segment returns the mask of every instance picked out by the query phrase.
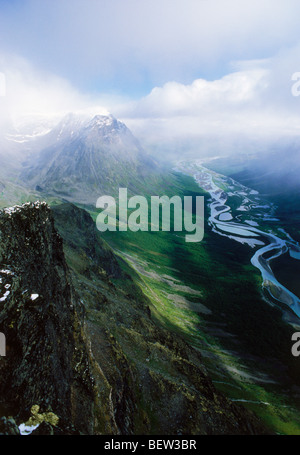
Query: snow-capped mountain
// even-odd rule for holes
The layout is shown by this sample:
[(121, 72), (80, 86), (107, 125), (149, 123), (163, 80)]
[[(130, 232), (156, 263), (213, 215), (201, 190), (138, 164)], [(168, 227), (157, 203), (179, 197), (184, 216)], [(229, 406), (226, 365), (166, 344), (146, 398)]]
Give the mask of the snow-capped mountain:
[(40, 143), (40, 150), (38, 154), (33, 153), (26, 163), (22, 173), (22, 179), (31, 186), (50, 194), (60, 195), (68, 199), (86, 203), (95, 203), (98, 196), (108, 191), (113, 194), (120, 187), (126, 187), (135, 192), (144, 188), (146, 177), (156, 179), (158, 171), (155, 162), (145, 153), (137, 140), (125, 124), (110, 115), (97, 115), (92, 117), (84, 115), (71, 113), (64, 117), (56, 127), (42, 137), (40, 141), (35, 141), (35, 147)]

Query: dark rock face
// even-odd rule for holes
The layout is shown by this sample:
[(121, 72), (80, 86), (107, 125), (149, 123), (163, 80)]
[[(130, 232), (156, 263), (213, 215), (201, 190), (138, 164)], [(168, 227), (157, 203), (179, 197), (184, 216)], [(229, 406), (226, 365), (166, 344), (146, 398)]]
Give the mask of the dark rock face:
[[(226, 398), (215, 389), (202, 363), (201, 355), (182, 339), (159, 326), (152, 318), (149, 301), (135, 284), (96, 230), (94, 222), (86, 212), (70, 204), (63, 204), (52, 211), (45, 203), (35, 203), (4, 210), (0, 214), (0, 329), (7, 337), (7, 356), (0, 358), (0, 417), (0, 434), (17, 434), (19, 424), (28, 421), (29, 417), (42, 419), (33, 434), (162, 434), (166, 435), (187, 434), (258, 434), (266, 431), (254, 415)], [(58, 423), (52, 423), (58, 417)]]
[(1, 296), (3, 300), (0, 304), (0, 329), (6, 335), (7, 349), (7, 356), (0, 359), (0, 396), (5, 398), (5, 405), (20, 419), (29, 417), (32, 405), (39, 405), (42, 411), (52, 411), (59, 417), (63, 425), (67, 426), (75, 422), (79, 429), (89, 433), (92, 425), (90, 417), (93, 398), (93, 386), (87, 352), (81, 333), (81, 326), (76, 311), (78, 304), (71, 286), (62, 248), (62, 241), (54, 228), (53, 218), (47, 205), (42, 203), (35, 203), (4, 210), (0, 215), (0, 258)]
[(0, 419), (0, 435), (20, 435), (20, 432), (18, 427), (14, 419), (13, 418), (9, 418), (3, 417), (1, 418)]

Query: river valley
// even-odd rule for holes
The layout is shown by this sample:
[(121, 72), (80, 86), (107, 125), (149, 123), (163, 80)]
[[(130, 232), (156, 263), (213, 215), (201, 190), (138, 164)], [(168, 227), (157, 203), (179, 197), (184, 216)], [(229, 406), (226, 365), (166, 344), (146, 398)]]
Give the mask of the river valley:
[(300, 260), (300, 246), (282, 227), (278, 226), (279, 219), (275, 216), (276, 207), (271, 203), (262, 199), (257, 191), (246, 187), (229, 177), (222, 175), (204, 167), (201, 161), (180, 161), (176, 166), (177, 171), (193, 176), (197, 184), (210, 195), (209, 204), (210, 213), (208, 223), (213, 232), (247, 245), (255, 251), (251, 259), (251, 264), (260, 270), (262, 278), (262, 286), (267, 291), (273, 302), (279, 302), (289, 307), (298, 318), (300, 318), (300, 298), (289, 289), (276, 278), (270, 263), (281, 255), (287, 254), (294, 259)]

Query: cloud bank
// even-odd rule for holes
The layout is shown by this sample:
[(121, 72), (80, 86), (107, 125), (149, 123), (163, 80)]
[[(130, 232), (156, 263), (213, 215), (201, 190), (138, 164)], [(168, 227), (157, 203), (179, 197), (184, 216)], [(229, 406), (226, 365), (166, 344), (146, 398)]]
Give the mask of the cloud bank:
[(259, 59), (273, 56), (279, 49), (293, 46), (300, 38), (299, 23), (300, 5), (298, 0), (153, 0), (42, 0), (14, 0), (2, 3), (0, 7), (0, 41), (3, 51), (23, 56), (36, 66), (66, 79), (81, 89), (114, 91), (124, 95), (130, 92), (131, 96), (141, 96), (156, 86), (161, 86), (172, 79), (187, 84), (200, 77), (211, 80), (229, 73), (231, 61)]
[(0, 60), (2, 88), (5, 88), (0, 99), (0, 125), (3, 131), (7, 128), (18, 127), (26, 122), (26, 120), (31, 121), (43, 119), (51, 125), (59, 121), (61, 117), (69, 112), (84, 111), (107, 114), (109, 112), (101, 103), (100, 97), (94, 97), (86, 93), (82, 93), (77, 89), (67, 80), (54, 74), (36, 68), (27, 60), (21, 57), (13, 55), (0, 55)]
[(0, 70), (6, 78), (6, 97), (0, 97), (0, 127), (5, 128), (9, 118), (16, 124), (18, 117), (36, 115), (51, 116), (55, 119), (67, 112), (85, 109), (100, 113), (108, 111), (125, 121), (145, 146), (155, 150), (176, 150), (180, 153), (191, 150), (201, 153), (227, 152), (233, 149), (242, 151), (266, 146), (282, 137), (297, 138), (299, 134), (300, 98), (292, 96), (292, 75), (300, 70), (300, 31), (298, 23), (300, 4), (298, 0), (254, 0), (250, 1), (230, 0), (151, 0), (92, 0), (88, 2), (81, 0), (25, 0), (21, 2), (15, 0), (0, 4)]
[(159, 150), (159, 143), (165, 148), (176, 147), (180, 153), (189, 147), (195, 152), (203, 153), (239, 151), (253, 151), (260, 143), (266, 147), (282, 138), (298, 139), (300, 135), (300, 97), (293, 96), (293, 75), (300, 70), (300, 46), (297, 45), (268, 59), (236, 62), (232, 65), (234, 71), (216, 80), (197, 79), (187, 85), (173, 81), (155, 88), (146, 96), (137, 101), (115, 108), (117, 112), (140, 138), (151, 147)]

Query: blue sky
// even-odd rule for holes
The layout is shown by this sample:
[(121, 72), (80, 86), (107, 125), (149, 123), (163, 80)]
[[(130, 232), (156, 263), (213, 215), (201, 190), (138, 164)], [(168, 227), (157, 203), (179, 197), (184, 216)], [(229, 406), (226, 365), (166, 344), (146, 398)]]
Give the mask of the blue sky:
[(154, 87), (172, 80), (187, 84), (198, 78), (217, 79), (229, 72), (233, 61), (267, 58), (275, 55), (279, 50), (292, 45), (300, 39), (299, 20), (300, 6), (298, 1), (234, 0), (45, 0), (1, 0), (0, 5), (0, 43), (3, 51), (19, 55), (27, 59), (36, 67), (53, 73), (69, 80), (74, 86), (83, 91), (114, 92), (135, 97), (146, 95)]
[(93, 104), (103, 106), (129, 123), (133, 130), (142, 136), (165, 137), (180, 134), (225, 134), (229, 129), (232, 134), (251, 132), (272, 134), (275, 130), (287, 134), (297, 134), (300, 99), (291, 97), (291, 75), (300, 70), (300, 0), (0, 0), (0, 71), (7, 75), (7, 103), (12, 109), (53, 110), (66, 110)]

